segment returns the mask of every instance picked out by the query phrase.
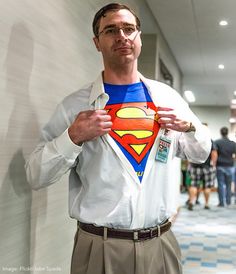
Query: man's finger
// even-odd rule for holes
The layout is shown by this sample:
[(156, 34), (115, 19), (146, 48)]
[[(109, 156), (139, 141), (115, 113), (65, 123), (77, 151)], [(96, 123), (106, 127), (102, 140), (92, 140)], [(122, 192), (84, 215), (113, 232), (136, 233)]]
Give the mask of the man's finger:
[(173, 111), (174, 109), (166, 107), (158, 107), (157, 110), (157, 114), (158, 112), (159, 111)]

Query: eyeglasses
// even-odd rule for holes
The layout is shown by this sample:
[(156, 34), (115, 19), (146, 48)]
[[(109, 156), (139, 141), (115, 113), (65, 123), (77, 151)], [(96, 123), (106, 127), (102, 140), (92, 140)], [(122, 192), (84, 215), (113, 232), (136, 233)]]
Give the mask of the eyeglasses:
[(129, 24), (131, 25), (126, 25), (121, 27), (113, 26), (109, 26), (105, 27), (102, 31), (98, 33), (98, 36), (102, 34), (103, 34), (108, 37), (114, 37), (119, 35), (120, 34), (120, 30), (122, 30), (126, 37), (131, 35), (138, 30), (137, 26), (135, 25)]

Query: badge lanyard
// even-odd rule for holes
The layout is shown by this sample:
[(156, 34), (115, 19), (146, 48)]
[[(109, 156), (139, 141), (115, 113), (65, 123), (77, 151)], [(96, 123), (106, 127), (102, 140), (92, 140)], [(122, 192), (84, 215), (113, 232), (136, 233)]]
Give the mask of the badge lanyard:
[(162, 134), (161, 134), (159, 143), (156, 155), (155, 160), (159, 161), (163, 163), (166, 163), (168, 158), (171, 142), (170, 136), (169, 138), (168, 135), (169, 130), (165, 129)]

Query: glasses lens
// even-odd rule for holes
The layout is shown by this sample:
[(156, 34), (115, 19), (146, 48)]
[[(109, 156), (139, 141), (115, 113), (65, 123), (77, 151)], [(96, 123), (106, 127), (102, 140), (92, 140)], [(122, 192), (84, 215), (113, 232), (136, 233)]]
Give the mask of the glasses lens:
[(111, 27), (113, 28), (108, 28), (104, 30), (104, 34), (108, 36), (113, 36), (118, 34), (119, 32), (119, 28), (115, 27)]
[(125, 34), (126, 35), (130, 35), (136, 31), (136, 30), (135, 26), (126, 26), (122, 28), (122, 29)]

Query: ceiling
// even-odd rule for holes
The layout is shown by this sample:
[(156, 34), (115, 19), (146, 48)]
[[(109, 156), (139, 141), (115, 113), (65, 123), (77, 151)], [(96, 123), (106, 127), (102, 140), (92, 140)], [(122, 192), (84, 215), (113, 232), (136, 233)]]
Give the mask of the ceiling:
[[(196, 100), (193, 105), (200, 105), (229, 106), (234, 96), (234, 92), (236, 89), (236, 0), (146, 0), (149, 6), (158, 23), (163, 34), (172, 51), (183, 74), (183, 90), (193, 90)], [(220, 20), (227, 20), (229, 25), (223, 27), (218, 24)], [(224, 64), (225, 68), (224, 70), (217, 69), (219, 64)]]

